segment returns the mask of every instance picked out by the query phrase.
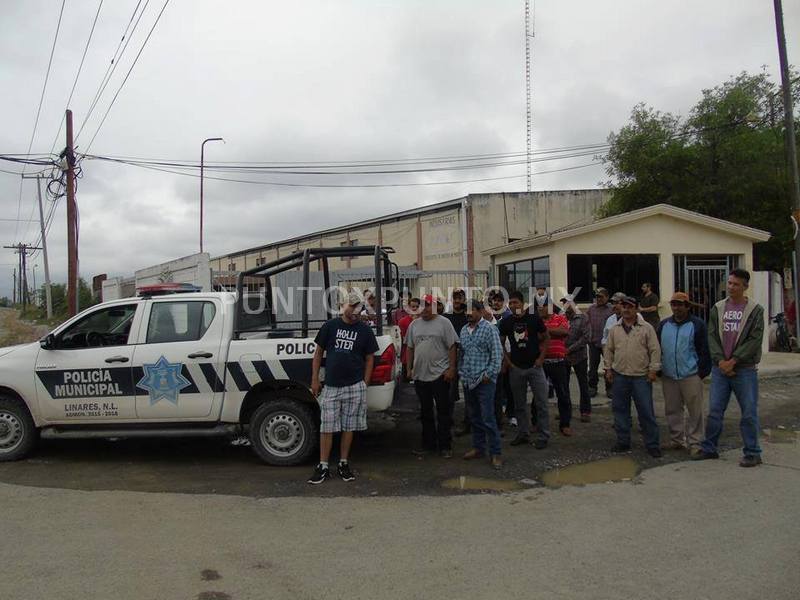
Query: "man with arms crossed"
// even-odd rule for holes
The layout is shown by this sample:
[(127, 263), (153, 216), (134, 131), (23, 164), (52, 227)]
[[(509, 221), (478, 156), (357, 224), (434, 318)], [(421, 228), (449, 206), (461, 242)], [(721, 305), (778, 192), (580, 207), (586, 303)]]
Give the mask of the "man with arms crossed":
[[(328, 462), (331, 450), (334, 433), (341, 432), (340, 455), (338, 474), (345, 482), (356, 479), (349, 466), (349, 454), (354, 431), (366, 430), (367, 387), (373, 368), (374, 354), (379, 348), (373, 330), (359, 318), (364, 305), (358, 294), (351, 293), (345, 300), (340, 316), (327, 321), (319, 331), (315, 339), (317, 346), (313, 357), (311, 391), (318, 399), (321, 415), (320, 438), (320, 460), (308, 482), (310, 484), (320, 484), (330, 477)], [(321, 385), (319, 375), (324, 354), (326, 361), (325, 382), (324, 389)]]

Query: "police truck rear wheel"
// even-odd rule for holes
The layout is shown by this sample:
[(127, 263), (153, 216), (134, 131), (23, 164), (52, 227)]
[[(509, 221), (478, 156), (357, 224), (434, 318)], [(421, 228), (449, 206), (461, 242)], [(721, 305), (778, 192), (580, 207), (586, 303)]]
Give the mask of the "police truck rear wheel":
[(0, 462), (12, 461), (24, 458), (33, 448), (38, 438), (38, 432), (26, 407), (18, 400), (4, 396), (0, 396)]
[(249, 436), (252, 448), (263, 461), (271, 465), (286, 466), (299, 464), (307, 461), (316, 446), (318, 435), (318, 420), (310, 406), (302, 401), (286, 398), (280, 398), (263, 404), (253, 413), (250, 423)]

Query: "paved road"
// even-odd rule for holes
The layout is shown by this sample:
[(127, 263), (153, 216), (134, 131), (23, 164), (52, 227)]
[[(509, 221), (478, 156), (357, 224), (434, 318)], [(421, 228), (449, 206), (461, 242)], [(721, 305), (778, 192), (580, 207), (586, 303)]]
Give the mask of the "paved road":
[[(32, 457), (22, 462), (0, 464), (0, 482), (45, 487), (59, 487), (80, 490), (114, 490), (238, 495), (255, 497), (276, 496), (342, 496), (455, 494), (460, 492), (442, 486), (446, 481), (463, 476), (497, 479), (513, 483), (523, 479), (536, 479), (554, 468), (606, 458), (614, 441), (610, 409), (602, 402), (595, 409), (591, 424), (574, 422), (575, 437), (564, 438), (556, 432), (548, 449), (540, 451), (528, 446), (511, 448), (508, 444), (515, 430), (508, 427), (504, 451), (508, 465), (499, 473), (492, 470), (487, 462), (465, 462), (458, 457), (469, 447), (469, 437), (456, 438), (456, 458), (447, 461), (435, 455), (419, 459), (410, 452), (419, 441), (420, 424), (413, 413), (395, 414), (371, 423), (371, 430), (357, 440), (353, 460), (360, 477), (355, 483), (346, 485), (337, 480), (313, 488), (305, 483), (312, 467), (274, 468), (261, 464), (248, 447), (235, 447), (222, 440), (190, 440), (46, 441)], [(797, 403), (798, 378), (765, 380), (761, 386), (762, 427), (768, 428), (800, 426), (800, 407)], [(664, 459), (654, 460), (644, 453), (641, 442), (635, 433), (633, 458), (639, 469), (687, 460), (686, 453), (665, 451)], [(739, 447), (738, 409), (734, 401), (729, 412), (722, 444), (728, 448)], [(662, 428), (662, 439), (666, 441), (660, 385), (655, 385), (656, 405)], [(490, 489), (504, 486), (491, 484)]]
[(648, 470), (632, 482), (454, 497), (314, 498), (246, 498), (220, 495), (122, 492), (88, 492), (1, 484), (0, 559), (0, 597), (14, 600), (71, 599), (204, 599), (461, 598), (614, 599), (795, 600), (800, 588), (800, 523), (797, 512), (800, 489), (800, 446), (786, 435), (781, 444), (765, 443), (765, 465), (755, 469), (739, 469), (735, 450), (714, 462), (672, 464)]

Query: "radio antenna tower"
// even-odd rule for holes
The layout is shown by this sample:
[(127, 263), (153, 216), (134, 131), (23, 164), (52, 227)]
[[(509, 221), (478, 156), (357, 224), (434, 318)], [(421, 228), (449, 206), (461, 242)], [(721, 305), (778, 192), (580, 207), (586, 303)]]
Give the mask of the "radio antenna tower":
[(525, 54), (526, 62), (525, 66), (526, 74), (526, 128), (527, 157), (526, 164), (527, 186), (527, 192), (532, 192), (532, 114), (531, 91), (531, 45), (534, 34), (534, 29), (532, 15), (532, 5), (533, 0), (525, 0)]

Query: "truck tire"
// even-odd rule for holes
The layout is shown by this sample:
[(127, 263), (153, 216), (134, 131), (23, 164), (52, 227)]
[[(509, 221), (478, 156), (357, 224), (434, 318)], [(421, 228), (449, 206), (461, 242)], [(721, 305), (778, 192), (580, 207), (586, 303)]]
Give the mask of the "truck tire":
[(260, 459), (268, 464), (278, 466), (288, 466), (300, 464), (308, 460), (318, 443), (318, 420), (310, 405), (300, 400), (282, 397), (264, 403), (256, 409), (250, 420), (249, 437), (253, 449)]
[(31, 452), (38, 439), (38, 431), (29, 412), (22, 402), (9, 396), (0, 396), (0, 462), (15, 461), (23, 458)]

